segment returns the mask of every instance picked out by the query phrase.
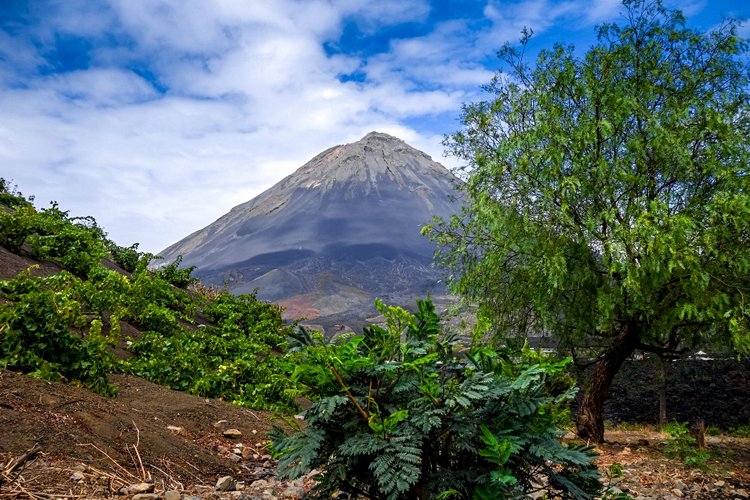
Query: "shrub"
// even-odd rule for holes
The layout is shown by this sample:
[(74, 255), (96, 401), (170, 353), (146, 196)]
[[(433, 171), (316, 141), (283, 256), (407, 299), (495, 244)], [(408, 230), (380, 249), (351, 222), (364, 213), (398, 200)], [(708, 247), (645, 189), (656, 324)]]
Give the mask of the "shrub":
[(110, 255), (114, 263), (115, 263), (124, 270), (130, 273), (134, 272), (138, 266), (139, 260), (147, 254), (143, 252), (138, 252), (139, 243), (135, 243), (128, 247), (122, 247), (111, 241), (107, 241), (106, 245), (107, 245)]
[(30, 236), (36, 233), (39, 223), (38, 215), (36, 211), (31, 205), (26, 206), (20, 206), (10, 211), (4, 208), (0, 208), (0, 245), (6, 248), (12, 252), (18, 252), (22, 246)]
[(696, 447), (696, 440), (690, 433), (687, 423), (672, 421), (666, 425), (664, 431), (671, 436), (664, 448), (665, 454), (670, 458), (678, 458), (683, 460), (686, 465), (701, 468), (705, 467), (704, 463), (710, 459), (709, 453)]
[(539, 358), (528, 364), (521, 352), (511, 353), (487, 349), (475, 349), (464, 359), (454, 355), (455, 338), (442, 336), (438, 318), (430, 301), (418, 301), (418, 311), (414, 316), (399, 308), (376, 304), (387, 321), (387, 329), (372, 325), (361, 334), (329, 342), (302, 329), (289, 340), (291, 356), (298, 356), (294, 379), (313, 403), (305, 412), (305, 429), (289, 435), (277, 428), (272, 435), (272, 449), (280, 457), (278, 474), (282, 478), (297, 478), (317, 468), (315, 495), (327, 498), (339, 491), (351, 497), (384, 498), (507, 498), (545, 490), (579, 498), (591, 498), (601, 489), (591, 448), (562, 444), (556, 422), (563, 412), (561, 408), (576, 392), (569, 386), (561, 394), (547, 384), (548, 379), (563, 371), (567, 361), (557, 362)]
[(102, 323), (100, 319), (89, 321), (76, 294), (77, 278), (66, 272), (44, 278), (35, 278), (24, 272), (15, 279), (0, 282), (0, 293), (11, 302), (0, 304), (0, 366), (46, 379), (76, 382), (104, 395), (113, 395), (117, 390), (107, 382), (106, 374), (113, 362), (111, 355), (108, 351), (109, 341), (102, 333)]
[(177, 329), (172, 334), (154, 331), (147, 332), (142, 339), (133, 342), (131, 349), (136, 356), (127, 361), (129, 371), (154, 382), (201, 396), (224, 398), (246, 406), (276, 410), (289, 410), (295, 406), (288, 392), (289, 383), (286, 365), (275, 350), (280, 348), (288, 331), (281, 318), (278, 306), (261, 302), (251, 295), (233, 296), (225, 292), (214, 301), (205, 306), (204, 312), (218, 327), (200, 325), (195, 330)]
[(180, 254), (173, 262), (157, 270), (156, 273), (158, 276), (176, 287), (184, 289), (190, 285), (195, 283), (199, 280), (191, 276), (192, 272), (196, 269), (196, 266), (191, 266), (184, 268), (180, 268), (182, 257)]

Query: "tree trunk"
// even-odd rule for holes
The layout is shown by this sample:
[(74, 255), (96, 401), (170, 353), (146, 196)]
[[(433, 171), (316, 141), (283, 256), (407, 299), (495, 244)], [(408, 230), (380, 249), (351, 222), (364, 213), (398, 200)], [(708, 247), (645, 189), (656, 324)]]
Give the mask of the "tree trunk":
[(613, 340), (612, 344), (596, 363), (593, 373), (589, 381), (578, 410), (576, 426), (579, 437), (598, 443), (604, 442), (604, 428), (602, 411), (604, 400), (615, 376), (624, 362), (635, 350), (640, 339), (640, 331), (635, 324), (627, 323), (621, 329)]
[(667, 385), (667, 378), (668, 362), (663, 356), (659, 356), (660, 365), (659, 384), (659, 404), (658, 427), (659, 432), (663, 431), (666, 425), (667, 414), (666, 407)]

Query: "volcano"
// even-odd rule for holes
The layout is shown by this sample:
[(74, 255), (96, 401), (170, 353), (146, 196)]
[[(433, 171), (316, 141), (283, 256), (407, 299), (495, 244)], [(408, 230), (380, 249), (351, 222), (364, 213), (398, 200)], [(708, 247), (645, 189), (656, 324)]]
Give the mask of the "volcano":
[(280, 182), (250, 201), (239, 205), (210, 225), (190, 235), (160, 252), (167, 263), (182, 254), (184, 266), (197, 266), (194, 274), (207, 284), (226, 285), (233, 293), (249, 293), (257, 290), (258, 298), (277, 302), (286, 307), (288, 315), (298, 314), (325, 324), (339, 323), (348, 324), (373, 312), (372, 302), (376, 296), (391, 304), (408, 305), (429, 292), (432, 296), (445, 294), (441, 271), (433, 266), (434, 243), (420, 235), (421, 228), (435, 216), (448, 217), (459, 212), (460, 203), (453, 174), (426, 154), (387, 134), (372, 131), (358, 142), (328, 148)]

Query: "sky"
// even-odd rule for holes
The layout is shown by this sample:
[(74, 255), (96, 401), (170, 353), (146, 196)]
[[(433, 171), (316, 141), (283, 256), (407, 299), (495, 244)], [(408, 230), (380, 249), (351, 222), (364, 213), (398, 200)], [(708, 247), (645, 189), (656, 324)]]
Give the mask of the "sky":
[[(156, 253), (261, 193), (328, 147), (356, 141), (372, 130), (396, 135), (450, 168), (459, 161), (443, 154), (442, 137), (459, 129), (461, 105), (486, 98), (481, 89), (502, 66), (495, 54), (505, 43), (516, 43), (524, 26), (534, 31), (529, 54), (561, 41), (583, 51), (595, 42), (595, 26), (624, 20), (620, 0), (12, 0), (0, 0), (0, 176), (44, 209), (54, 200), (72, 216), (93, 216), (116, 243)], [(750, 18), (750, 0), (664, 0), (665, 6), (681, 8), (690, 26), (707, 31), (727, 17)], [(740, 34), (750, 38), (750, 27), (745, 23)]]

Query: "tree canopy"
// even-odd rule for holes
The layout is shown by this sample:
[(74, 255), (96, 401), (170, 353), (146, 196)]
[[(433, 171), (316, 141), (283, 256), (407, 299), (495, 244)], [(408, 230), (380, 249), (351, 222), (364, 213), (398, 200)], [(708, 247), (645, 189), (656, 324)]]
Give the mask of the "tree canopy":
[(588, 359), (597, 365), (587, 386), (578, 417), (579, 434), (601, 441), (603, 437), (601, 406), (607, 389), (623, 361), (637, 350), (663, 354), (710, 342), (750, 351), (748, 292), (750, 288), (750, 115), (746, 42), (737, 35), (737, 22), (729, 21), (704, 34), (689, 28), (680, 12), (666, 10), (660, 2), (624, 1), (624, 23), (599, 26), (597, 43), (580, 57), (572, 47), (557, 45), (540, 53), (533, 67), (525, 63), (522, 48), (507, 46), (498, 53), (506, 65), (487, 87), (489, 100), (464, 106), (462, 130), (445, 140), (449, 150), (467, 163), (462, 172), (467, 203), (461, 216), (435, 223), (426, 230), (442, 247), (438, 258), (455, 271), (454, 289), (480, 305), (480, 315), (490, 320), (498, 337), (541, 331), (552, 335), (579, 360)]

